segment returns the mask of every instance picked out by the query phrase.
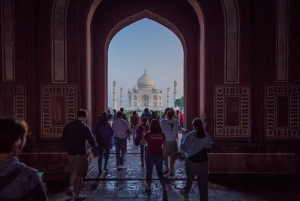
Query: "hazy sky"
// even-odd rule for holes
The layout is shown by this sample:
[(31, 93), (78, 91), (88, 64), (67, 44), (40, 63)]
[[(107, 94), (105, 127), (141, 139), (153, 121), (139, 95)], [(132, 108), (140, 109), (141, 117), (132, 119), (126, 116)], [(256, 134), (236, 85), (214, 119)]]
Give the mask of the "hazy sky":
[(177, 82), (178, 98), (183, 96), (183, 49), (180, 40), (167, 28), (149, 19), (143, 19), (126, 27), (116, 34), (109, 45), (108, 58), (108, 106), (113, 107), (113, 80), (117, 81), (117, 90), (118, 108), (120, 105), (120, 87), (123, 87), (124, 103), (125, 110), (128, 105), (128, 88), (132, 90), (137, 81), (143, 74), (145, 69), (152, 79), (154, 83), (158, 88), (163, 90), (163, 106), (167, 106), (167, 87), (170, 86), (171, 102), (171, 107), (172, 105), (174, 86), (174, 81), (176, 78)]

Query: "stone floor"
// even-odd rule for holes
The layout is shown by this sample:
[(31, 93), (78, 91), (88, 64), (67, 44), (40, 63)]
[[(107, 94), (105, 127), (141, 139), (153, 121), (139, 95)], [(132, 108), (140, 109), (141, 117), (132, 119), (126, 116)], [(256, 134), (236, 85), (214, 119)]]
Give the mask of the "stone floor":
[[(82, 193), (87, 195), (86, 201), (143, 201), (162, 200), (162, 190), (156, 175), (156, 171), (153, 172), (152, 194), (150, 197), (143, 192), (146, 185), (145, 180), (146, 169), (140, 166), (140, 157), (139, 152), (131, 142), (128, 142), (128, 150), (124, 166), (126, 170), (117, 171), (116, 169), (114, 149), (111, 153), (108, 166), (110, 172), (103, 173), (99, 179), (95, 178), (98, 173), (97, 157), (93, 161), (94, 167), (89, 173), (84, 184)], [(264, 179), (259, 176), (249, 175), (245, 177), (234, 176), (224, 177), (216, 175), (210, 176), (209, 183), (209, 200), (214, 201), (300, 201), (299, 182), (291, 183), (288, 178), (280, 179), (276, 177)], [(169, 201), (179, 201), (184, 200), (183, 196), (179, 193), (179, 189), (185, 186), (185, 172), (183, 162), (176, 161), (175, 168), (175, 177), (167, 177), (167, 188)], [(66, 196), (64, 192), (67, 187), (62, 185), (60, 189), (54, 193), (50, 193), (49, 197), (50, 201), (59, 201), (72, 200), (72, 198)], [(190, 195), (190, 201), (196, 200), (200, 200), (197, 186), (197, 182), (194, 182)]]

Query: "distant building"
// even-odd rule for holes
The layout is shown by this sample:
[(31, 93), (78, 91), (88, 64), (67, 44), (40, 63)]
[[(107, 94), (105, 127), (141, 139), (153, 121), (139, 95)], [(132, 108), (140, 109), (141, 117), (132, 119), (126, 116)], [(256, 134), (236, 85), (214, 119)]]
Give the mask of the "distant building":
[(162, 89), (158, 90), (158, 89), (154, 84), (152, 79), (146, 74), (146, 70), (145, 70), (143, 75), (138, 79), (137, 83), (138, 84), (134, 86), (132, 90), (128, 90), (128, 109), (132, 110), (143, 109), (147, 107), (150, 109), (155, 110), (160, 110), (163, 108), (162, 99), (163, 101), (162, 94), (163, 96)]

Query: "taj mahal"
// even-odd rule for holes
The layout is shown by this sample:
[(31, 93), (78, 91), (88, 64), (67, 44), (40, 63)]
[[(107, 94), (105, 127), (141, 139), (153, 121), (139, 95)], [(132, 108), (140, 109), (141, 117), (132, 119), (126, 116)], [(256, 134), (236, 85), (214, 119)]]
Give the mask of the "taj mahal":
[[(143, 75), (137, 80), (137, 84), (131, 89), (133, 90), (128, 89), (127, 96), (128, 94), (128, 104), (127, 108), (125, 105), (125, 110), (143, 110), (147, 107), (151, 110), (164, 110), (166, 106), (167, 107), (171, 107), (170, 96), (170, 89), (168, 86), (167, 91), (167, 106), (163, 105), (163, 93), (162, 88), (158, 89), (149, 75), (147, 75), (146, 70), (145, 70)], [(123, 89), (121, 86), (120, 91), (120, 105), (118, 108), (117, 101), (116, 81), (114, 79), (113, 86), (113, 108), (115, 109), (119, 109), (119, 107), (124, 107), (123, 102)], [(172, 107), (177, 97), (177, 82), (175, 79), (174, 84), (174, 94)]]

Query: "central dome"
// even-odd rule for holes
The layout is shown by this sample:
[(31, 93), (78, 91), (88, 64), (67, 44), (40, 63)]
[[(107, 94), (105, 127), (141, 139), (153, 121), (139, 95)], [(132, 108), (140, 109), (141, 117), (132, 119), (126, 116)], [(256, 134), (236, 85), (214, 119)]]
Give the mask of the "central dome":
[(142, 88), (152, 89), (152, 88), (154, 84), (153, 85), (153, 80), (146, 74), (146, 70), (145, 70), (143, 75), (138, 79), (137, 84), (137, 85), (139, 89)]

